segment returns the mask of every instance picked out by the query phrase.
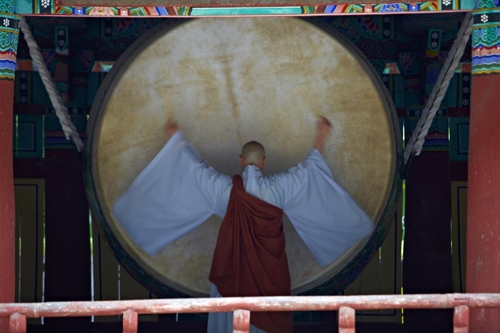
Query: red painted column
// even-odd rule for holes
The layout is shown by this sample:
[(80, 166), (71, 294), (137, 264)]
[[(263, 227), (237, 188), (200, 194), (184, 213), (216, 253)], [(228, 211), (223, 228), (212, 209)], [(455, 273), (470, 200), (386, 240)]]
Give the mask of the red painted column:
[[(500, 75), (473, 76), (472, 87), (472, 102), (470, 126), (469, 161), (468, 190), (467, 245), (467, 258), (466, 291), (470, 293), (500, 293), (500, 107), (498, 103), (498, 95), (500, 84)], [(471, 309), (471, 333), (477, 333), (498, 332), (500, 325), (500, 309)]]
[[(0, 302), (13, 302), (15, 290), (15, 215), (13, 177), (12, 148), (13, 126), (13, 95), (14, 85), (12, 81), (0, 80), (0, 186)], [(0, 318), (0, 332), (8, 332), (9, 318)]]
[[(500, 108), (498, 99), (500, 83), (500, 62), (496, 45), (500, 42), (500, 38), (497, 27), (500, 23), (500, 8), (487, 8), (494, 7), (494, 1), (478, 2), (479, 8), (473, 13), (474, 23), (472, 35), (473, 47), (473, 63), (472, 96), (470, 126), (468, 190), (466, 292), (471, 293), (500, 293)], [(470, 333), (476, 333), (498, 332), (500, 327), (500, 309), (470, 309)]]
[[(14, 10), (13, 0), (2, 1), (2, 12), (0, 12), (0, 20), (2, 24), (2, 33), (0, 37), (0, 302), (13, 302), (15, 295), (15, 217), (13, 171), (13, 113), (15, 69), (18, 35), (18, 27), (19, 17), (13, 14)], [(0, 332), (9, 332), (9, 318), (0, 318)]]

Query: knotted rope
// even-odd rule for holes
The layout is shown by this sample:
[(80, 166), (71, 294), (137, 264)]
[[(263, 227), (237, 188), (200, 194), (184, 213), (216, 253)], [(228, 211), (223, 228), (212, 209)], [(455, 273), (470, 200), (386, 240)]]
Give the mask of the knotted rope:
[(454, 74), (466, 46), (472, 30), (472, 14), (470, 11), (465, 17), (462, 25), (439, 75), (420, 118), (406, 147), (404, 153), (404, 164), (407, 164), (412, 156), (418, 156), (422, 149), (428, 131), (446, 93), (450, 81)]
[(25, 18), (20, 17), (21, 29), (24, 35), (29, 48), (29, 52), (39, 72), (44, 85), (48, 93), (53, 106), (60, 121), (64, 133), (67, 140), (73, 140), (78, 151), (81, 152), (84, 145), (73, 123), (66, 107), (46, 66), (38, 46), (30, 30)]

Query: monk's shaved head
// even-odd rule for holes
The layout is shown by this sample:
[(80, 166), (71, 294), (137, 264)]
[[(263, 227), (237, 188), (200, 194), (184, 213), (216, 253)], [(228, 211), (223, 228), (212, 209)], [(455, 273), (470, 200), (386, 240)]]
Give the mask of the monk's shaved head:
[(247, 165), (254, 165), (262, 169), (264, 165), (266, 157), (265, 154), (265, 150), (263, 145), (256, 141), (250, 141), (243, 145), (240, 157), (240, 163), (244, 169)]

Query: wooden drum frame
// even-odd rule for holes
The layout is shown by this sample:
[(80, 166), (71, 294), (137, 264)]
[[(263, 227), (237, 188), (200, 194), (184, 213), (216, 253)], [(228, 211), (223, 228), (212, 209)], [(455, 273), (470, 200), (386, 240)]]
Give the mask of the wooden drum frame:
[(146, 254), (135, 245), (112, 215), (112, 206), (137, 176), (162, 148), (167, 139), (163, 132), (164, 122), (172, 116), (179, 122), (186, 136), (211, 166), (230, 176), (241, 171), (237, 159), (242, 143), (256, 139), (265, 145), (268, 159), (264, 173), (269, 174), (285, 171), (305, 158), (312, 145), (317, 115), (327, 116), (333, 123), (332, 136), (326, 144), (323, 154), (336, 180), (378, 224), (374, 233), (356, 244), (340, 258), (330, 265), (320, 268), (289, 222), (284, 221), (293, 294), (329, 294), (341, 292), (357, 277), (380, 246), (388, 233), (401, 187), (400, 167), (402, 152), (400, 130), (392, 100), (380, 78), (364, 55), (350, 41), (327, 28), (306, 20), (291, 18), (208, 18), (192, 20), (171, 20), (157, 26), (136, 41), (117, 61), (99, 89), (89, 118), (85, 156), (86, 179), (89, 201), (97, 226), (120, 263), (145, 287), (160, 297), (196, 297), (209, 295), (208, 273), (220, 221), (219, 217), (213, 217), (153, 257)]

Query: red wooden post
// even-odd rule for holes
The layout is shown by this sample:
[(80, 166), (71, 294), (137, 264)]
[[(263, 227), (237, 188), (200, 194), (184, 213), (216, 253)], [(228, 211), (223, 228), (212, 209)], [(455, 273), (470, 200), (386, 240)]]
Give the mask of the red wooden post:
[(26, 316), (23, 314), (17, 313), (15, 313), (10, 316), (9, 325), (9, 333), (26, 333), (27, 327)]
[(123, 333), (137, 333), (138, 327), (138, 314), (136, 311), (132, 310), (128, 310), (124, 312), (123, 317)]
[(454, 308), (454, 317), (453, 321), (454, 327), (454, 333), (468, 333), (469, 331), (469, 307), (464, 305), (462, 305)]
[[(15, 291), (15, 217), (12, 152), (13, 148), (13, 114), (15, 67), (18, 38), (18, 17), (14, 15), (14, 7), (15, 1), (11, 0), (2, 1), (2, 11), (0, 15), (0, 20), (4, 25), (0, 39), (0, 123), (0, 302), (13, 302)], [(0, 332), (7, 332), (9, 328), (9, 318), (0, 318)]]
[(338, 313), (339, 333), (355, 333), (355, 309), (350, 307), (340, 307)]
[[(14, 302), (15, 286), (15, 213), (14, 196), (13, 173), (12, 155), (13, 121), (13, 97), (14, 83), (10, 81), (0, 80), (0, 168), (0, 274), (0, 302)], [(9, 324), (7, 318), (0, 318), (0, 332), (6, 332)]]
[[(500, 41), (500, 33), (497, 29), (500, 20), (496, 16), (500, 8), (487, 8), (495, 6), (492, 2), (473, 11), (474, 21), (472, 36), (488, 36), (473, 39), (473, 74), (471, 90), (472, 96), (470, 127), (467, 209), (467, 238), (466, 293), (500, 293), (500, 240), (498, 234), (500, 227), (500, 133), (498, 126), (500, 122), (500, 115), (498, 95), (498, 88), (500, 84), (500, 60), (492, 55), (493, 45), (497, 45)], [(493, 332), (498, 332), (500, 325), (500, 309), (472, 309), (470, 315), (470, 329), (472, 333)]]
[(239, 309), (234, 311), (233, 316), (233, 333), (248, 333), (250, 329), (250, 311), (248, 310)]

